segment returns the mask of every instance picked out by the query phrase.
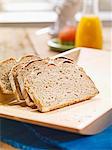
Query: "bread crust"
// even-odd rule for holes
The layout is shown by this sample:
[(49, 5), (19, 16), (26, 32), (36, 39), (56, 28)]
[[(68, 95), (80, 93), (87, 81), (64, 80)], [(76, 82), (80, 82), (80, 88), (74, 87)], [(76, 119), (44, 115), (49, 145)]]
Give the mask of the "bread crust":
[(18, 81), (16, 80), (17, 74), (18, 70), (19, 72), (20, 67), (24, 65), (22, 62), (21, 64), (19, 64), (12, 68), (12, 69), (9, 75), (9, 79), (11, 83), (11, 86), (13, 90), (13, 93), (16, 97), (18, 101), (23, 99), (23, 98), (20, 92), (19, 85)]
[[(25, 78), (21, 76), (23, 75), (21, 74), (24, 74), (24, 69), (26, 69), (27, 70), (29, 66), (30, 68), (30, 64), (31, 66), (32, 64), (37, 62), (37, 63), (41, 61), (45, 61), (44, 60), (40, 58), (41, 59), (34, 60), (30, 62), (23, 67), (23, 72), (21, 69), (21, 72), (17, 77), (19, 83), (23, 98), (25, 99), (27, 105), (31, 107), (34, 107), (35, 105), (31, 98), (30, 98), (29, 94), (24, 87), (24, 82)], [(46, 63), (47, 63), (47, 62), (46, 61)]]
[(25, 56), (24, 56), (20, 59), (18, 64), (12, 68), (11, 73), (10, 71), (9, 77), (11, 84), (12, 90), (13, 88), (13, 93), (16, 97), (18, 101), (23, 100), (24, 100), (24, 98), (21, 92), (20, 86), (18, 81), (17, 78), (18, 74), (24, 66), (30, 62), (39, 58), (39, 56), (35, 55), (27, 55)]
[(23, 63), (28, 60), (29, 57), (29, 59), (34, 58), (41, 58), (37, 55), (29, 54), (31, 55), (26, 55), (22, 57), (19, 59), (19, 63)]
[(10, 58), (6, 60), (0, 61), (0, 65), (3, 64), (7, 64), (9, 61), (14, 60), (15, 62), (16, 59), (12, 57), (13, 58)]
[[(6, 67), (6, 65), (8, 65), (8, 63), (10, 63), (13, 62), (15, 66), (17, 62), (16, 62), (15, 58), (9, 58), (9, 59), (0, 62), (0, 67), (2, 72), (4, 67)], [(13, 94), (13, 92), (11, 88), (10, 81), (8, 81), (9, 83), (8, 84), (10, 85), (10, 89), (7, 89), (3, 87), (3, 83), (1, 82), (1, 79), (0, 79), (0, 88), (3, 94), (4, 93), (4, 94)], [(7, 79), (9, 79), (8, 75), (7, 75)], [(6, 68), (5, 68), (6, 69)], [(10, 71), (10, 70), (9, 70)], [(2, 77), (1, 77), (2, 78)], [(4, 80), (5, 80), (5, 79)], [(7, 82), (7, 81), (6, 82)]]

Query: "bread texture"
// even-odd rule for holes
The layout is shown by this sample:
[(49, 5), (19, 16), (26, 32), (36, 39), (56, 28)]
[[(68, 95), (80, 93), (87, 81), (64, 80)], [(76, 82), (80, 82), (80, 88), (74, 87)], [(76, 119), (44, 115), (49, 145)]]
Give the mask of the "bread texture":
[(12, 68), (9, 75), (9, 78), (13, 92), (13, 94), (17, 97), (15, 98), (19, 101), (20, 100), (24, 100), (23, 96), (22, 96), (19, 84), (17, 79), (17, 75), (18, 75), (21, 69), (21, 68), (25, 67), (23, 66), (34, 60), (39, 59), (41, 59), (36, 55), (28, 55), (23, 57), (22, 57), (17, 65)]
[(83, 69), (70, 61), (66, 60), (68, 61), (65, 61), (59, 65), (53, 64), (49, 64), (45, 67), (43, 67), (42, 71), (34, 70), (25, 80), (25, 88), (34, 102), (40, 112), (45, 112), (59, 108), (89, 99), (93, 97), (99, 93), (99, 92), (95, 86), (95, 85), (91, 79), (86, 74)]
[(27, 105), (33, 107), (35, 106), (34, 102), (33, 102), (25, 88), (24, 85), (25, 78), (35, 70), (38, 70), (38, 72), (42, 71), (44, 68), (45, 67), (52, 64), (52, 65), (56, 64), (59, 65), (65, 61), (69, 61), (74, 62), (70, 59), (65, 57), (59, 57), (55, 59), (52, 59), (49, 58), (37, 60), (31, 62), (23, 67), (17, 77), (18, 82), (20, 86), (20, 88), (22, 95), (25, 100)]
[(34, 102), (32, 100), (24, 87), (24, 81), (26, 77), (30, 74), (31, 74), (32, 71), (37, 70), (40, 72), (44, 67), (44, 66), (48, 64), (48, 59), (38, 59), (40, 60), (36, 60), (31, 62), (27, 64), (22, 68), (21, 69), (21, 70), (17, 77), (18, 82), (20, 86), (20, 88), (22, 95), (25, 100), (27, 105), (33, 107), (34, 106)]
[(0, 62), (0, 88), (2, 92), (2, 93), (7, 94), (13, 94), (13, 93), (9, 79), (9, 74), (14, 65), (18, 64), (17, 63), (15, 59), (13, 58), (9, 58), (11, 59), (8, 59), (4, 61)]

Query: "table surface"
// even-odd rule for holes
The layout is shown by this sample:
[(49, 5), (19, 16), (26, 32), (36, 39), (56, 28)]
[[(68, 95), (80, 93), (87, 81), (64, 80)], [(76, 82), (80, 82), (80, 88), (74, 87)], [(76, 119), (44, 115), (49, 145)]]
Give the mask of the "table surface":
[[(27, 28), (26, 29), (18, 28), (13, 29), (11, 28), (0, 28), (0, 60), (2, 60), (11, 56), (11, 57), (13, 56), (17, 58), (21, 58), (20, 57), (29, 53), (37, 53), (42, 57), (52, 56), (57, 54), (59, 52), (50, 51), (48, 47), (47, 48), (47, 43), (46, 41), (51, 37), (46, 34), (48, 33), (41, 34), (41, 31), (40, 33), (37, 31), (41, 29), (39, 28), (35, 28), (31, 29)], [(109, 28), (104, 28), (103, 32), (104, 42), (103, 48), (104, 50), (108, 50), (112, 49), (112, 30)], [(14, 150), (15, 148), (5, 143), (1, 142), (0, 143), (1, 150)]]

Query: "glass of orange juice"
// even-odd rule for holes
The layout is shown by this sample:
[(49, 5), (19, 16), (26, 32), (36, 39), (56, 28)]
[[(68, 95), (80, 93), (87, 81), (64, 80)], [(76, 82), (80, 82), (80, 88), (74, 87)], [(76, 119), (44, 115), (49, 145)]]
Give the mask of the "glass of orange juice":
[(102, 27), (101, 22), (98, 16), (97, 15), (98, 0), (84, 0), (83, 16), (82, 17), (78, 25), (77, 30), (75, 45), (77, 47), (86, 47), (98, 49), (102, 49), (103, 44), (102, 31)]

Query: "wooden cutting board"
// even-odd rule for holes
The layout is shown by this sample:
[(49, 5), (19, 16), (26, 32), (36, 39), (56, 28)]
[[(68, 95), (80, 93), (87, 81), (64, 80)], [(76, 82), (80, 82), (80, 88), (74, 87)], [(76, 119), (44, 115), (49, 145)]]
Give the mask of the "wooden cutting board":
[(29, 35), (27, 31), (27, 30), (20, 28), (13, 28), (15, 29), (9, 28), (0, 28), (0, 61), (11, 57), (19, 58), (23, 56), (24, 55), (31, 54), (35, 54), (36, 52), (35, 48), (32, 43), (29, 37)]
[[(111, 81), (110, 70), (111, 65), (110, 60), (111, 60), (109, 52), (100, 51), (93, 49), (80, 48), (80, 53), (78, 60), (78, 64), (84, 68), (84, 69), (87, 73), (92, 79), (95, 83), (100, 92), (100, 94), (90, 100), (76, 104), (59, 109), (49, 112), (45, 113), (41, 113), (37, 111), (33, 112), (30, 108), (26, 107), (22, 107), (18, 105), (9, 106), (7, 105), (1, 105), (0, 108), (0, 116), (3, 117), (11, 119), (30, 123), (44, 126), (62, 130), (73, 132), (81, 134), (89, 135), (97, 133), (101, 131), (112, 123), (112, 112), (111, 107), (112, 109), (111, 89), (110, 85)], [(76, 54), (79, 54), (79, 50), (78, 49), (74, 49), (67, 52), (60, 54), (61, 56), (70, 55), (74, 56), (72, 55), (79, 56)]]

